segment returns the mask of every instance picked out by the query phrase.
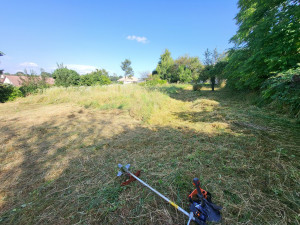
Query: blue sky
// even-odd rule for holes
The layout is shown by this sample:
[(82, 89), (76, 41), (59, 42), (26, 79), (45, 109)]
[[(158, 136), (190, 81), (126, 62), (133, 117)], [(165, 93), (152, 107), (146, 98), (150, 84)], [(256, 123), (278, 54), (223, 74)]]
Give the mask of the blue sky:
[(129, 58), (132, 62), (132, 66), (138, 78), (141, 72), (152, 71), (156, 66), (160, 56), (167, 47), (169, 49), (174, 59), (185, 54), (202, 57), (206, 48), (223, 51), (231, 47), (229, 40), (235, 33), (237, 29), (234, 18), (238, 11), (237, 6), (237, 0), (187, 0), (183, 1), (173, 0), (117, 0), (113, 1), (71, 0), (42, 0), (37, 1), (1, 0), (0, 5), (1, 10), (0, 19), (1, 34), (0, 39), (0, 50), (7, 55), (0, 57), (0, 67), (11, 73), (25, 69), (34, 70), (39, 73), (41, 67), (50, 72), (56, 68), (56, 63), (63, 63), (69, 68), (75, 69), (81, 74), (101, 67), (112, 73), (123, 74), (120, 65), (125, 58)]

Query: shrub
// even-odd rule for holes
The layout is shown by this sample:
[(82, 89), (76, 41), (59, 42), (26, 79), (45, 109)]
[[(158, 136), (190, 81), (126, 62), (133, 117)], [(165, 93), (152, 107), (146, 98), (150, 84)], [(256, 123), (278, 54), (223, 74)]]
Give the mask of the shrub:
[(88, 74), (84, 75), (83, 74), (80, 78), (80, 85), (88, 86), (97, 85), (105, 85), (110, 84), (113, 82), (109, 79), (108, 72), (103, 69), (101, 70), (97, 70)]
[(30, 94), (37, 93), (38, 91), (49, 87), (50, 85), (46, 83), (45, 79), (47, 78), (44, 76), (28, 75), (26, 75), (26, 79), (21, 79), (23, 80), (22, 84), (23, 85), (19, 88), (23, 95), (26, 96)]
[(6, 85), (0, 84), (0, 102), (3, 103), (7, 101), (11, 101), (18, 97), (23, 97), (23, 95), (19, 88), (15, 87), (11, 85)]
[(66, 87), (70, 86), (79, 85), (80, 81), (80, 76), (76, 71), (68, 69), (68, 68), (60, 66), (60, 67), (53, 72), (53, 77), (55, 80), (55, 84), (58, 86), (62, 86)]
[(271, 77), (264, 82), (262, 88), (262, 97), (265, 101), (283, 109), (287, 109), (290, 113), (294, 115), (299, 116), (300, 110), (300, 65), (295, 69), (291, 69)]
[(200, 91), (202, 89), (203, 85), (204, 84), (194, 84), (193, 86), (193, 90), (196, 91)]
[(139, 84), (142, 86), (151, 86), (162, 85), (167, 83), (167, 81), (165, 80), (160, 79), (158, 76), (154, 75), (153, 77), (152, 75), (152, 78), (142, 83)]

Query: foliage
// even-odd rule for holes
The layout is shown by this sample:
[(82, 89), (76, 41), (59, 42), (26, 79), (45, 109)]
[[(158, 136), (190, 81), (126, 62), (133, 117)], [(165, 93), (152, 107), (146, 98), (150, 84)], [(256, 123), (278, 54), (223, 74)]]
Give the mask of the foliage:
[(34, 74), (33, 73), (29, 75), (25, 70), (25, 78), (20, 78), (22, 81), (22, 86), (19, 88), (23, 95), (26, 96), (30, 94), (37, 93), (38, 91), (49, 87), (50, 85), (46, 83), (46, 77), (44, 76), (37, 76)]
[[(0, 51), (0, 56), (6, 55), (4, 53)], [(3, 70), (0, 70), (0, 76), (3, 72)]]
[(107, 71), (103, 69), (99, 70), (97, 68), (97, 70), (88, 74), (80, 76), (80, 85), (92, 86), (93, 85), (105, 85), (110, 84), (112, 83), (108, 76), (108, 72)]
[(162, 85), (167, 83), (167, 81), (165, 80), (159, 79), (161, 78), (157, 75), (153, 75), (153, 76), (144, 82), (140, 83), (141, 86), (151, 86)]
[(231, 40), (236, 46), (230, 51), (227, 69), (227, 82), (229, 86), (238, 89), (259, 89), (264, 81), (270, 77), (276, 72), (281, 72), (296, 67), (300, 59), (299, 49), (300, 45), (299, 39), (300, 33), (300, 6), (297, 1), (287, 0), (259, 0), (253, 0), (249, 1), (243, 0), (239, 0), (238, 5), (240, 10), (235, 19), (239, 27), (237, 33), (233, 36)]
[(263, 99), (270, 103), (275, 104), (282, 108), (287, 108), (290, 113), (299, 116), (300, 112), (300, 65), (295, 69), (291, 69), (287, 71), (283, 72), (271, 77), (264, 82), (262, 86), (262, 95)]
[(174, 61), (168, 49), (166, 49), (164, 53), (161, 55), (160, 60), (156, 68), (152, 73), (152, 75), (159, 75), (161, 79), (165, 80), (172, 83), (180, 82), (182, 83), (186, 83), (197, 80), (199, 76), (199, 74), (203, 67), (198, 57), (191, 57), (187, 55), (179, 57), (179, 58)]
[(23, 72), (19, 71), (14, 75), (21, 76), (27, 75)]
[(191, 70), (183, 65), (180, 65), (178, 68), (178, 72), (177, 70), (178, 76), (176, 77), (178, 77), (180, 82), (185, 83), (191, 82), (192, 80), (192, 74)]
[(40, 71), (41, 69), (41, 74), (39, 74), (43, 77), (52, 77), (52, 74), (48, 72), (47, 72), (43, 69), (41, 67)]
[(118, 76), (118, 75), (114, 73), (112, 76), (108, 76), (111, 81), (111, 82), (116, 83), (121, 77), (122, 79), (122, 76)]
[(170, 70), (171, 72), (171, 68), (174, 64), (174, 61), (169, 50), (167, 49), (165, 49), (165, 51), (161, 56), (157, 66), (155, 72), (156, 73), (160, 76), (160, 78), (164, 80), (171, 81), (172, 72), (171, 74)]
[[(180, 65), (178, 66), (182, 65), (191, 72), (191, 75), (186, 75), (190, 78), (183, 80), (188, 80), (197, 81), (200, 73), (203, 68), (203, 66), (201, 62), (200, 61), (199, 57), (191, 57), (187, 55), (183, 56), (182, 56), (175, 60), (175, 64)], [(182, 82), (186, 82), (187, 81), (179, 80)], [(187, 73), (189, 73), (188, 71)]]
[(74, 86), (79, 85), (80, 81), (80, 75), (75, 71), (67, 68), (62, 65), (59, 65), (57, 69), (54, 71), (52, 75), (55, 80), (55, 84), (58, 86), (65, 86), (63, 87)]
[(124, 72), (125, 79), (128, 75), (130, 77), (134, 76), (134, 72), (131, 66), (131, 61), (129, 59), (125, 59), (121, 64), (121, 68)]
[(198, 84), (200, 83), (196, 84), (193, 84), (193, 91), (200, 91), (202, 89), (203, 85), (204, 84)]
[(215, 84), (217, 78), (219, 82), (224, 78), (224, 71), (226, 67), (227, 63), (227, 61), (226, 63), (227, 58), (225, 54), (219, 54), (215, 48), (212, 52), (208, 49), (207, 49), (204, 54), (204, 64), (205, 66), (203, 70), (201, 70), (199, 77), (199, 81), (205, 82), (206, 80), (210, 79), (210, 80), (212, 91), (214, 91)]
[(11, 101), (18, 97), (23, 97), (23, 95), (19, 88), (12, 86), (13, 85), (0, 84), (0, 102), (3, 103), (7, 101)]

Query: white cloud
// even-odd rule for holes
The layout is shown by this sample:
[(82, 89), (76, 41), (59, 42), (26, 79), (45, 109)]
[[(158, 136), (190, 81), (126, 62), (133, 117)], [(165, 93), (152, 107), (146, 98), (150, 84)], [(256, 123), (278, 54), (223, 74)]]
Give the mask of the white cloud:
[(94, 66), (87, 65), (71, 64), (66, 64), (68, 65), (64, 65), (69, 69), (71, 69), (76, 71), (80, 74), (84, 74), (89, 73), (96, 70), (96, 67)]
[(32, 62), (23, 62), (22, 64), (21, 62), (19, 66), (22, 67), (38, 67), (38, 65), (36, 63)]
[(145, 37), (141, 37), (133, 35), (131, 35), (127, 36), (127, 39), (130, 40), (136, 40), (136, 41), (144, 44), (148, 42), (148, 39)]

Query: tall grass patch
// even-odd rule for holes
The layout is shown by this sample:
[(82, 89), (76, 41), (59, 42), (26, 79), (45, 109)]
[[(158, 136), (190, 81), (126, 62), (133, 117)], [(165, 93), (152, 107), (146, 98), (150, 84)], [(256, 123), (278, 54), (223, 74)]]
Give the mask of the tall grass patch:
[(149, 90), (138, 85), (117, 85), (82, 87), (69, 87), (65, 88), (61, 87), (55, 87), (45, 90), (42, 94), (30, 96), (25, 99), (19, 100), (23, 103), (53, 104), (68, 103), (76, 104), (88, 108), (94, 108), (102, 110), (119, 109), (128, 111), (131, 116), (144, 122), (148, 121), (154, 112), (161, 109), (168, 102), (168, 96), (156, 90)]

